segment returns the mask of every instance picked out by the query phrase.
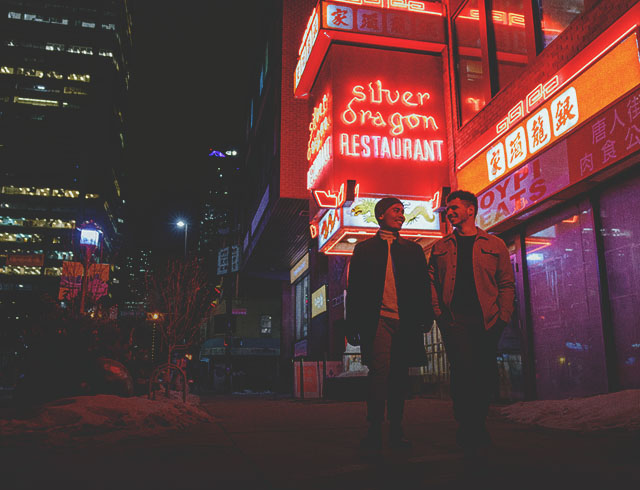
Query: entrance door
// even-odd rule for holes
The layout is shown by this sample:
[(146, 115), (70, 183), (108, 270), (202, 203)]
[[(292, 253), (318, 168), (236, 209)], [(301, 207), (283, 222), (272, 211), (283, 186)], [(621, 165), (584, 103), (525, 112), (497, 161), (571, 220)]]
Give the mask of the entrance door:
[(526, 262), (528, 273), (532, 334), (537, 396), (541, 399), (551, 399), (588, 395), (608, 392), (602, 326), (596, 246), (592, 209), (586, 201), (529, 226), (525, 234)]

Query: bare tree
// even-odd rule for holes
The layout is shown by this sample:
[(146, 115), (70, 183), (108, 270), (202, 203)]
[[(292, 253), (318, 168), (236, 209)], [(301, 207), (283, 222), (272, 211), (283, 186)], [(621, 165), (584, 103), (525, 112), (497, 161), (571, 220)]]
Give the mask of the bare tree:
[[(183, 260), (170, 260), (165, 267), (157, 272), (147, 276), (147, 287), (149, 303), (151, 310), (158, 313), (156, 327), (160, 330), (167, 357), (167, 377), (170, 369), (177, 368), (171, 362), (173, 353), (178, 349), (187, 349), (193, 345), (198, 338), (200, 321), (210, 312), (210, 305), (213, 295), (208, 286), (206, 273), (196, 259), (187, 259)], [(180, 368), (181, 374), (184, 379), (184, 373)], [(168, 392), (168, 379), (166, 379)]]

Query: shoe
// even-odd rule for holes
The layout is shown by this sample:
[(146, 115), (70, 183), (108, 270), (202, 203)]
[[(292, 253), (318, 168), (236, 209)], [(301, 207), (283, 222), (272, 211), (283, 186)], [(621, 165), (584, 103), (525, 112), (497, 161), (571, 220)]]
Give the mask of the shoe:
[(389, 442), (389, 446), (396, 449), (408, 449), (412, 448), (412, 442), (401, 435), (400, 437), (390, 437)]
[(389, 446), (396, 449), (410, 449), (412, 446), (412, 442), (405, 437), (401, 428), (394, 427), (392, 426), (389, 436)]
[(360, 447), (366, 450), (379, 451), (382, 447), (382, 431), (380, 426), (371, 426), (368, 431), (365, 437), (361, 439), (360, 443)]

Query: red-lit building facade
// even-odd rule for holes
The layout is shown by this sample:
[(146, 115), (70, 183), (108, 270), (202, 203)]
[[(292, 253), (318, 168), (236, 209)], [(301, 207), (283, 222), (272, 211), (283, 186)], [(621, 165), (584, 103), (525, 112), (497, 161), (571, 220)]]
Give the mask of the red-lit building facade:
[[(448, 189), (467, 189), (479, 195), (478, 226), (500, 235), (509, 247), (517, 285), (516, 312), (500, 343), (505, 398), (566, 398), (640, 387), (640, 227), (633, 211), (640, 205), (640, 60), (638, 44), (640, 8), (637, 1), (571, 0), (455, 0), (440, 2), (401, 0), (331, 0), (309, 4), (305, 22), (283, 31), (283, 78), (282, 107), (306, 101), (306, 119), (301, 126), (299, 112), (288, 121), (297, 128), (289, 134), (291, 154), (280, 154), (280, 176), (289, 168), (298, 172), (291, 182), (307, 199), (309, 229), (306, 245), (289, 254), (289, 277), (283, 281), (281, 354), (289, 359), (327, 362), (333, 371), (347, 370), (344, 339), (337, 326), (344, 315), (344, 293), (350, 252), (356, 242), (374, 234), (377, 226), (371, 212), (377, 198), (391, 193), (404, 200), (408, 218), (403, 233), (423, 245), (427, 254), (433, 241), (449, 231), (437, 212)], [(294, 35), (298, 40), (293, 70), (286, 75), (287, 44)], [(283, 1), (283, 23), (293, 13), (293, 3)]]

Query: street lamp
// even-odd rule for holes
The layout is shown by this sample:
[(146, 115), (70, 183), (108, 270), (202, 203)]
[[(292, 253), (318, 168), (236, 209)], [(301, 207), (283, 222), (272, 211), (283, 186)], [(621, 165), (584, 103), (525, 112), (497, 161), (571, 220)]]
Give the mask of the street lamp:
[(180, 228), (184, 228), (184, 255), (186, 259), (187, 253), (187, 240), (188, 228), (188, 224), (186, 221), (180, 220), (175, 224)]

